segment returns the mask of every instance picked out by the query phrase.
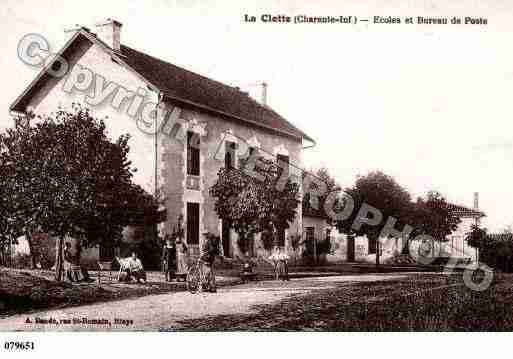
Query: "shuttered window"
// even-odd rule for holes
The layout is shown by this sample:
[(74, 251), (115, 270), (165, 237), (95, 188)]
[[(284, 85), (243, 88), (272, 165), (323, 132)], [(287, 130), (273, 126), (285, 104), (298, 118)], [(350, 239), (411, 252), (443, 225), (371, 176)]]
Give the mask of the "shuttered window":
[(189, 131), (187, 134), (187, 174), (191, 175), (200, 176), (200, 137), (199, 135)]
[(306, 227), (306, 241), (314, 241), (315, 231), (314, 227)]

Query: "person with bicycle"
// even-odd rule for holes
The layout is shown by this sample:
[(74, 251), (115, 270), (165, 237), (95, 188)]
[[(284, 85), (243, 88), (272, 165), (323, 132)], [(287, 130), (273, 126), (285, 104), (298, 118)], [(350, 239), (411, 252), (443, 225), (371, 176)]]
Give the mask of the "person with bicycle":
[(199, 262), (201, 269), (201, 282), (199, 290), (201, 292), (207, 291), (213, 293), (217, 292), (216, 291), (215, 270), (214, 265), (215, 259), (220, 253), (220, 240), (218, 236), (216, 236), (209, 232), (203, 233), (205, 239), (201, 246), (200, 253)]

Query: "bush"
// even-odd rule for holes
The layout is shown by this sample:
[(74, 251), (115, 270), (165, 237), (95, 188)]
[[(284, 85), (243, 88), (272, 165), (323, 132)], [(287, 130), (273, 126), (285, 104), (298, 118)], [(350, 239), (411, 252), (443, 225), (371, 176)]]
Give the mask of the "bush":
[(493, 242), (489, 242), (485, 247), (481, 249), (480, 254), (480, 261), (491, 267), (504, 272), (513, 272), (513, 243), (510, 241), (495, 241)]
[(27, 253), (18, 253), (13, 256), (13, 264), (14, 268), (21, 268), (25, 269), (27, 268), (31, 268), (31, 256)]
[[(331, 253), (331, 242), (329, 237), (321, 240), (317, 239), (316, 242), (316, 251), (314, 251), (314, 241), (305, 241), (305, 249), (303, 252), (303, 258), (306, 264), (310, 265), (315, 264), (322, 264), (325, 260), (325, 255)], [(314, 252), (316, 252), (317, 258), (314, 258)]]

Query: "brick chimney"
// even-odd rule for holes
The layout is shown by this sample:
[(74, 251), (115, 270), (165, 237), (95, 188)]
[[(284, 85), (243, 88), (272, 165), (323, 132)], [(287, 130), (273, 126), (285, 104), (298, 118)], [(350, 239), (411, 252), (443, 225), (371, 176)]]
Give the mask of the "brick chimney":
[(267, 106), (267, 90), (268, 84), (265, 82), (264, 82), (261, 84), (262, 88), (261, 101), (262, 105)]
[(110, 18), (97, 24), (96, 25), (97, 35), (99, 39), (103, 41), (115, 51), (120, 51), (120, 40), (122, 23), (116, 20)]
[(478, 192), (474, 192), (474, 202), (473, 207), (474, 205), (474, 210), (479, 210), (479, 194)]

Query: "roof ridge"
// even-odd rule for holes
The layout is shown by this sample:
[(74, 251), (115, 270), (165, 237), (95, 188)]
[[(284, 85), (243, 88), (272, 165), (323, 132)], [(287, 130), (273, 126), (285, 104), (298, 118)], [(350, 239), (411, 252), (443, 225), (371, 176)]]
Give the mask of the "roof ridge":
[[(86, 29), (79, 29), (59, 52), (64, 52), (70, 49), (72, 42), (78, 41), (79, 35), (100, 46), (114, 57), (118, 56), (122, 64), (139, 75), (150, 85), (161, 91), (167, 96), (199, 108), (225, 115), (237, 120), (241, 120), (295, 139), (300, 141), (304, 139), (314, 142), (309, 136), (268, 106), (262, 104), (237, 87), (232, 86), (151, 55), (124, 44), (120, 44), (120, 50), (113, 50), (109, 45), (105, 43), (95, 34)], [(27, 109), (24, 108), (35, 90), (36, 82), (44, 80), (45, 70), (43, 69), (39, 74), (18, 97), (10, 107), (10, 111), (23, 113)]]
[(232, 86), (185, 68), (174, 64), (170, 62), (136, 49), (125, 44), (121, 44), (121, 53), (128, 56), (127, 52), (131, 52), (135, 55), (144, 58), (148, 61), (153, 61), (164, 67), (170, 67), (175, 70), (180, 71), (198, 79), (207, 82), (213, 87), (217, 87), (219, 91), (227, 91), (227, 94), (232, 94), (234, 98), (239, 97), (243, 98), (254, 107), (255, 105), (255, 110), (261, 111), (280, 120), (287, 128), (277, 131), (280, 131), (289, 134), (296, 132), (295, 136), (303, 137), (310, 141), (314, 142), (314, 140), (312, 139), (301, 130), (269, 106), (264, 105), (252, 97), (248, 92), (242, 91), (237, 87)]
[(198, 76), (228, 88), (234, 91), (238, 91), (241, 92), (234, 87), (230, 85), (228, 85), (218, 80), (213, 79), (205, 75), (203, 75), (193, 71), (177, 65), (162, 59), (152, 55), (146, 54), (148, 53), (133, 48), (124, 44), (121, 44), (121, 46), (125, 47), (131, 50), (139, 53), (145, 56), (146, 56), (163, 63), (167, 65), (169, 65), (181, 70), (188, 72), (196, 76)]

